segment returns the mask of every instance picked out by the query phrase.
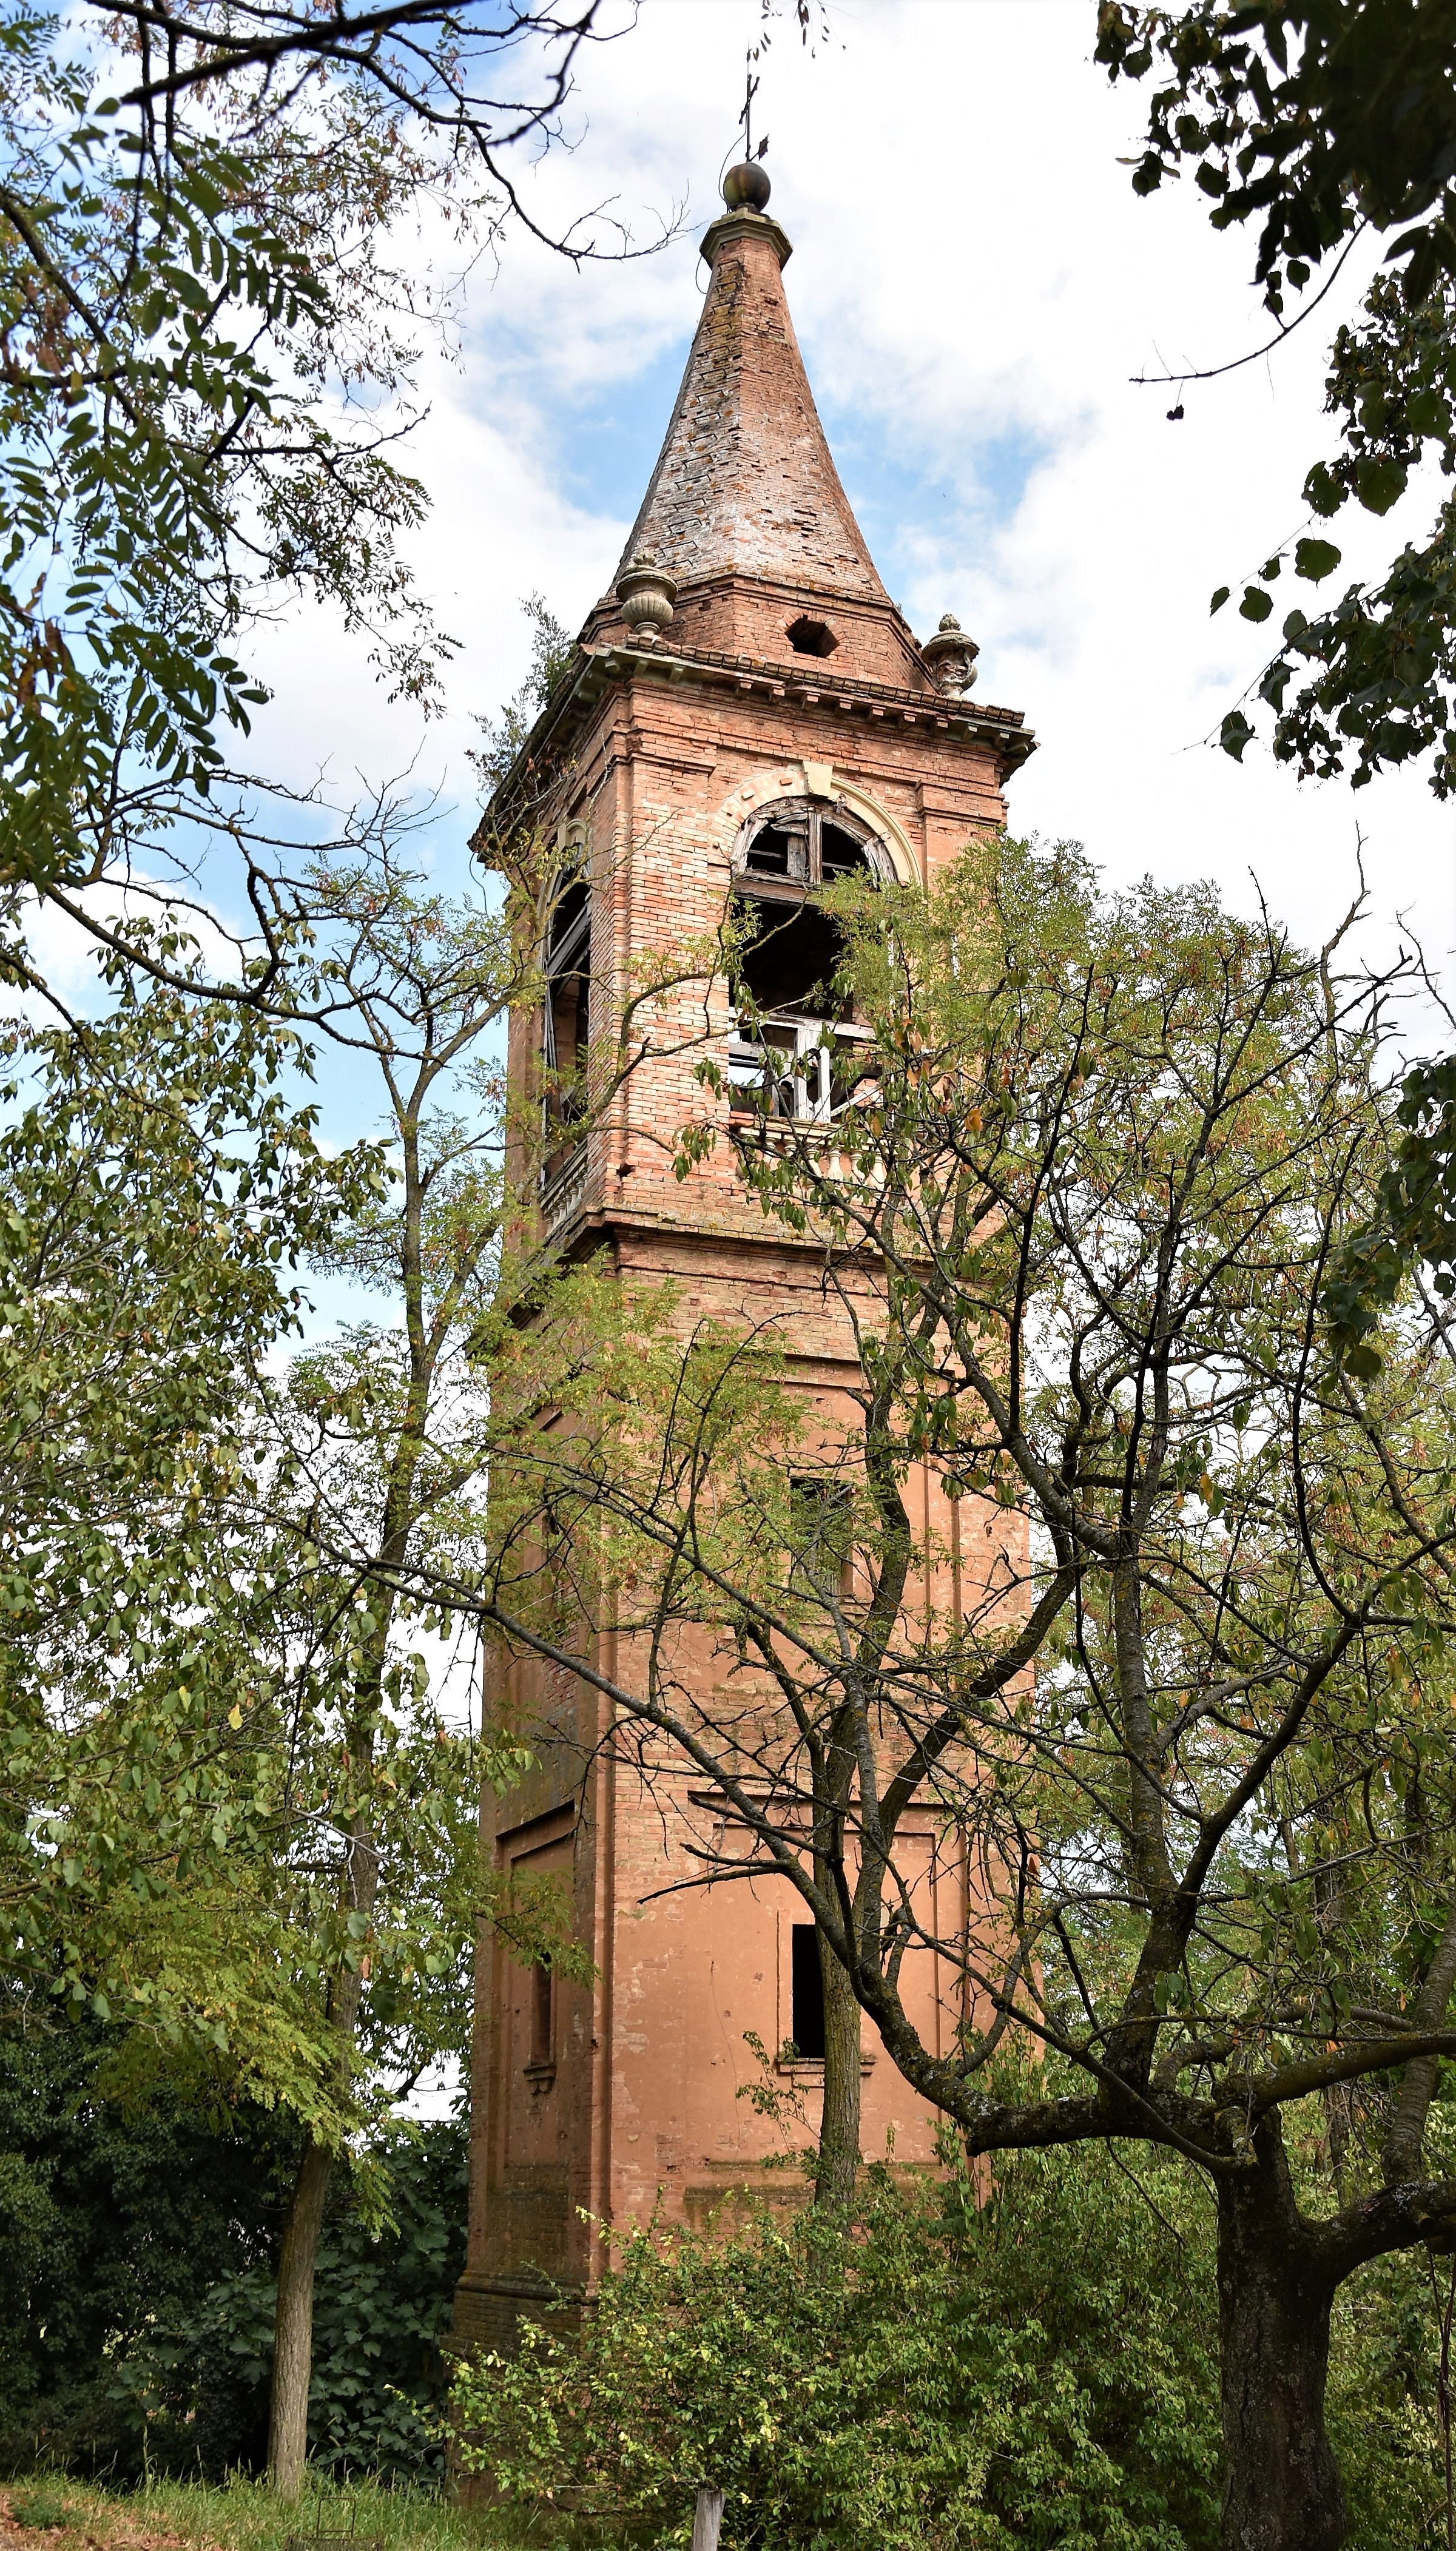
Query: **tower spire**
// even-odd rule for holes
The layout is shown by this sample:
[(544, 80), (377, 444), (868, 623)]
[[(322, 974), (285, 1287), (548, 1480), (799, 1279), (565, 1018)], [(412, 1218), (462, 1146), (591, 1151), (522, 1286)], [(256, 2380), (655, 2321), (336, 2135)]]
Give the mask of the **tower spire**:
[(746, 160), (729, 170), (723, 189), (727, 210), (708, 230), (699, 252), (712, 267), (709, 288), (662, 451), (618, 572), (625, 573), (645, 553), (681, 590), (701, 580), (729, 575), (810, 588), (826, 597), (884, 605), (888, 601), (836, 470), (807, 379), (780, 279), (791, 243), (766, 211), (771, 184), (761, 162)]

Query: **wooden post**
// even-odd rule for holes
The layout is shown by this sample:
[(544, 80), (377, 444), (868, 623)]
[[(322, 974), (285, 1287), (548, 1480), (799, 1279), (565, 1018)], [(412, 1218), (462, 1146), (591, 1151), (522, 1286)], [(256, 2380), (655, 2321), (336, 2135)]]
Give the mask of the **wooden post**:
[(723, 2491), (701, 2487), (696, 2495), (691, 2551), (717, 2551), (724, 2500)]

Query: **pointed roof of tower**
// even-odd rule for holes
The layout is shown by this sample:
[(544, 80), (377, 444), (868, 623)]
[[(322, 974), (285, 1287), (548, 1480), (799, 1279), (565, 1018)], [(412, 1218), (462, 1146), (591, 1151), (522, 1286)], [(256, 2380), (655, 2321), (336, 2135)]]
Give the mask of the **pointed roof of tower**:
[(731, 209), (708, 230), (700, 251), (711, 266), (711, 281), (663, 449), (618, 572), (645, 554), (679, 585), (724, 572), (801, 584), (867, 602), (888, 602), (839, 478), (811, 393), (780, 279), (791, 246), (777, 222), (732, 194), (734, 179), (759, 179), (749, 192), (762, 204), (768, 183), (758, 168), (732, 171), (726, 189)]

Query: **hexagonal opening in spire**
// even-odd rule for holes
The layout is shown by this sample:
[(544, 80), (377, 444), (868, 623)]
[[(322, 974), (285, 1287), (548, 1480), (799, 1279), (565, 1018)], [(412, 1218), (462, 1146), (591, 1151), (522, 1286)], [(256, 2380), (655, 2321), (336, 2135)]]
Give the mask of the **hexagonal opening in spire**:
[(821, 659), (827, 658), (835, 652), (839, 643), (833, 632), (824, 621), (802, 614), (790, 624), (786, 631), (790, 646), (795, 653)]

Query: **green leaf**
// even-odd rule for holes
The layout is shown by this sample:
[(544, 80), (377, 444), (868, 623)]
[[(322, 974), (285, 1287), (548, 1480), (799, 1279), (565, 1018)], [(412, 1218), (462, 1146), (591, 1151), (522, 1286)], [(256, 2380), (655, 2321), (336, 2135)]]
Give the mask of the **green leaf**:
[(1413, 392), (1405, 402), (1405, 421), (1410, 431), (1423, 437), (1448, 436), (1451, 429), (1451, 410), (1446, 396), (1436, 387), (1426, 386)]
[(1392, 459), (1367, 457), (1356, 461), (1354, 473), (1356, 492), (1365, 509), (1378, 515), (1386, 514), (1404, 492), (1407, 476), (1405, 466)]
[(1239, 607), (1241, 615), (1252, 622), (1258, 623), (1266, 620), (1270, 617), (1273, 607), (1272, 597), (1259, 585), (1252, 584), (1247, 586)]
[(1344, 502), (1347, 489), (1327, 463), (1319, 462), (1309, 471), (1304, 482), (1303, 496), (1310, 509), (1324, 519), (1334, 515)]
[(1230, 588), (1225, 584), (1216, 589), (1211, 598), (1209, 607), (1210, 615), (1217, 613), (1229, 598)]
[(1297, 544), (1295, 554), (1296, 575), (1315, 583), (1328, 575), (1340, 564), (1342, 553), (1333, 544), (1317, 538), (1303, 537)]

